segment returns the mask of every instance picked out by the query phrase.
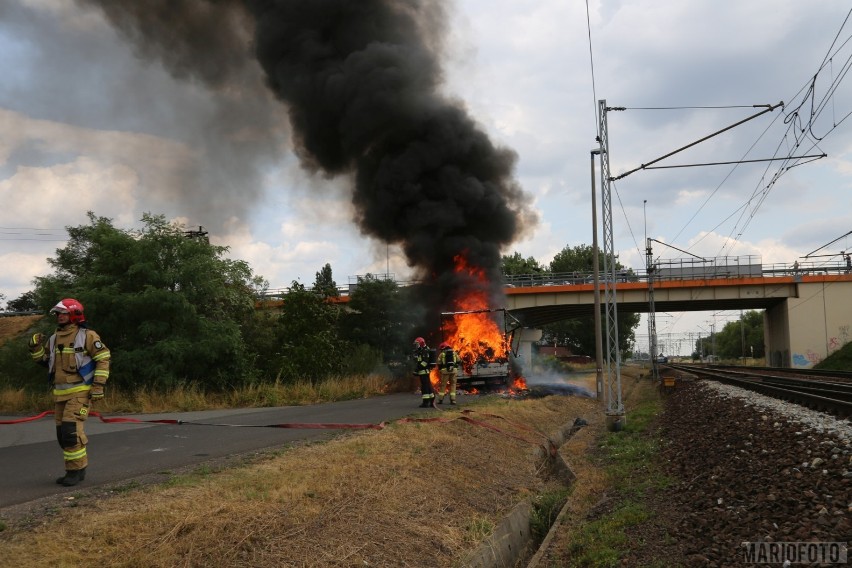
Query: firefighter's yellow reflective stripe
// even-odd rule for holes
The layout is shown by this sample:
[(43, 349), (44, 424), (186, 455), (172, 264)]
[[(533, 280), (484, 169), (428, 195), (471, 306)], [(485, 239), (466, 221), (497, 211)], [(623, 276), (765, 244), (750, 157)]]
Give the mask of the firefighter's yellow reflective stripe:
[(61, 350), (57, 348), (56, 351), (61, 353), (64, 354), (75, 354), (75, 350), (73, 346), (73, 345), (70, 347), (63, 347)]
[(98, 354), (93, 357), (93, 360), (98, 361), (109, 358), (110, 357), (110, 353), (109, 351), (105, 351)]
[(45, 353), (43, 348), (41, 348), (35, 352), (31, 352), (31, 356), (33, 360), (37, 361), (41, 360), (44, 356)]
[(109, 371), (107, 370), (97, 370), (93, 373), (95, 377), (109, 377)]
[(53, 395), (59, 396), (81, 392), (89, 391), (91, 389), (91, 385), (83, 384), (70, 384), (66, 385), (54, 385)]
[(78, 460), (86, 456), (87, 452), (85, 447), (81, 449), (73, 452), (63, 451), (64, 460), (69, 461)]

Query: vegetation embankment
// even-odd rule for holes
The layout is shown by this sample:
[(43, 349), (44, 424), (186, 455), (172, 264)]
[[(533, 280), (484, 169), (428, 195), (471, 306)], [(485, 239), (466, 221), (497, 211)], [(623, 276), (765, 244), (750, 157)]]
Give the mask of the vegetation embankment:
[[(144, 387), (133, 390), (120, 387), (108, 388), (104, 399), (96, 403), (95, 410), (102, 413), (130, 413), (181, 412), (227, 408), (244, 408), (301, 405), (363, 398), (396, 391), (408, 385), (401, 382), (389, 382), (387, 377), (378, 375), (331, 378), (319, 382), (299, 381), (288, 383), (277, 382), (248, 385), (221, 392), (209, 392), (197, 384), (180, 385), (167, 389)], [(52, 409), (54, 400), (46, 385), (42, 392), (36, 392), (23, 388), (0, 388), (0, 413), (11, 414), (34, 413)]]
[[(69, 241), (49, 262), (55, 272), (35, 278), (33, 290), (8, 303), (20, 311), (25, 309), (45, 313), (61, 298), (74, 297), (84, 304), (86, 320), (112, 352), (109, 387), (130, 397), (140, 390), (144, 393), (198, 392), (229, 397), (230, 393), (267, 391), (276, 399), (291, 399), (280, 387), (310, 383), (313, 388), (342, 376), (401, 375), (414, 328), (407, 292), (389, 281), (367, 277), (359, 279), (358, 293), (351, 296), (345, 308), (330, 299), (339, 293), (328, 264), (320, 270), (312, 288), (294, 281), (282, 305), (274, 310), (257, 310), (258, 299), (263, 297), (269, 284), (242, 261), (227, 259), (227, 248), (215, 246), (201, 238), (187, 238), (181, 228), (167, 223), (162, 216), (144, 215), (142, 230), (128, 231), (115, 228), (110, 220), (91, 215), (89, 225), (68, 228)], [(46, 389), (45, 369), (31, 363), (24, 336), (0, 345), (0, 388), (36, 395)], [(33, 322), (28, 332), (52, 333), (55, 321), (50, 316)]]
[(822, 370), (835, 370), (848, 371), (852, 370), (852, 341), (844, 345), (821, 362), (814, 366), (815, 369)]

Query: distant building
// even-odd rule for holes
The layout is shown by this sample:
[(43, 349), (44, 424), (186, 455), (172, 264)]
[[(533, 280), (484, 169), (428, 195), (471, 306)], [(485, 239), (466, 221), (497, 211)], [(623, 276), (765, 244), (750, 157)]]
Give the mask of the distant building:
[(553, 357), (559, 361), (565, 363), (586, 364), (591, 363), (595, 360), (593, 358), (585, 355), (577, 355), (573, 354), (570, 348), (562, 346), (545, 346), (543, 345), (538, 347), (538, 355), (541, 357)]

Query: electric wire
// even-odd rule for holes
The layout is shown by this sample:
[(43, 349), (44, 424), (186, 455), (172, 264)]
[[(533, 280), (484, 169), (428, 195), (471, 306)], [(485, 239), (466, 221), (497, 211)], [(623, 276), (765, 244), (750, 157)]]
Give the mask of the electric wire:
[[(834, 49), (842, 32), (852, 13), (851, 9), (843, 22), (816, 73), (797, 94), (793, 101), (805, 91), (798, 105), (792, 106), (785, 118), (788, 128), (779, 146), (791, 135), (795, 143), (786, 156), (788, 160), (781, 164), (766, 184), (762, 186), (769, 168), (765, 171), (760, 183), (748, 200), (749, 205), (758, 196), (756, 203), (737, 234), (736, 238), (732, 238), (733, 233), (740, 227), (742, 216), (732, 228), (720, 251), (720, 255), (730, 243), (731, 247), (739, 241), (778, 180), (791, 169), (803, 163), (792, 156), (792, 152), (797, 151), (808, 138), (811, 142), (810, 149), (818, 147), (819, 143), (831, 133), (851, 115), (852, 111), (848, 113), (838, 122), (833, 115), (831, 127), (819, 137), (814, 131), (814, 125), (826, 108), (828, 101), (834, 101), (834, 95), (852, 67), (852, 55), (847, 57), (836, 78), (833, 73), (833, 60), (852, 39), (852, 35)], [(827, 66), (832, 72), (831, 82), (820, 100), (816, 100), (817, 79)], [(806, 122), (803, 121), (801, 110), (809, 103), (810, 109)]]
[(600, 123), (600, 118), (598, 115), (598, 110), (596, 90), (593, 52), (591, 34), (591, 30), (589, 4), (588, 0), (586, 0), (586, 5), (587, 27), (589, 50), (590, 66), (593, 97), (593, 107), (595, 119), (595, 128), (596, 134), (599, 140), (600, 134), (598, 130)]
[(65, 229), (54, 229), (26, 227), (0, 227), (0, 241), (33, 241), (56, 242), (66, 242), (68, 238), (57, 238), (63, 236), (66, 231)]
[(690, 110), (713, 109), (729, 109), (752, 108), (761, 108), (769, 106), (761, 103), (761, 105), (729, 105), (707, 106), (680, 106), (658, 107), (624, 107), (624, 110)]
[[(810, 138), (809, 151), (818, 146), (819, 142), (852, 115), (852, 110), (837, 122), (834, 110), (832, 116), (832, 127), (819, 137), (814, 131), (814, 125), (830, 100), (834, 104), (834, 94), (852, 66), (852, 56), (848, 57), (843, 64), (839, 73), (835, 76), (833, 67), (834, 59), (852, 38), (848, 38), (835, 49), (844, 27), (852, 14), (850, 10), (843, 22), (816, 73), (790, 100), (801, 100), (785, 114), (784, 119), (787, 128), (773, 155), (772, 160), (782, 162), (772, 177), (764, 184), (772, 164), (768, 165), (758, 183), (745, 203), (736, 209), (711, 231), (706, 233), (699, 239), (691, 244), (690, 249), (733, 217), (737, 212), (741, 213), (717, 255), (721, 256), (726, 248), (739, 240), (781, 176), (793, 168), (820, 158), (811, 155), (793, 156), (794, 152), (801, 149), (803, 143)], [(741, 160), (737, 161), (722, 180), (687, 222), (678, 232), (673, 240), (677, 239), (688, 227), (728, 180), (740, 164), (751, 162), (745, 159), (778, 120), (778, 114), (744, 154)], [(822, 98), (817, 102), (815, 98), (817, 78), (827, 65), (831, 71), (832, 79)], [(741, 108), (742, 104), (727, 106), (683, 107), (624, 107), (629, 109), (642, 110), (667, 110), (709, 108)], [(803, 124), (801, 110), (809, 101), (811, 109), (807, 122)], [(792, 137), (795, 142), (784, 155), (779, 152), (779, 148)], [(732, 236), (743, 223), (735, 239)]]

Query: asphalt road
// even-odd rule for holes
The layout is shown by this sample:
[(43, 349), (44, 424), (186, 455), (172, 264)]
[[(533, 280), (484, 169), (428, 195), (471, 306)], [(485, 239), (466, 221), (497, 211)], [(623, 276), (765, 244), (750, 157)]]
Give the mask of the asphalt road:
[[(32, 422), (0, 426), (0, 509), (44, 498), (129, 480), (149, 474), (161, 474), (164, 481), (173, 470), (261, 450), (285, 446), (296, 441), (324, 439), (344, 431), (336, 429), (293, 429), (270, 427), (235, 427), (226, 425), (262, 426), (298, 423), (377, 424), (417, 413), (420, 396), (411, 393), (307, 406), (172, 413), (151, 415), (120, 415), (124, 418), (144, 420), (172, 419), (185, 421), (181, 426), (144, 423), (104, 423), (94, 416), (86, 422), (89, 460), (85, 481), (76, 487), (65, 488), (54, 483), (64, 472), (61, 451), (56, 440), (52, 415)], [(12, 420), (22, 417), (0, 416), (0, 420)]]

